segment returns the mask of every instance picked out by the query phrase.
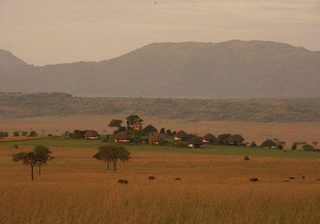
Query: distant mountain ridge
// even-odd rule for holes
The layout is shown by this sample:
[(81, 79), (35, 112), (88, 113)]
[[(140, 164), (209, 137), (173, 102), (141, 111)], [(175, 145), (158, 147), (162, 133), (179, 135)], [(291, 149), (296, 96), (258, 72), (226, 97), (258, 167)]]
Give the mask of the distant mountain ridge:
[(245, 41), (234, 40), (220, 43), (199, 43), (195, 42), (173, 43), (155, 43), (146, 46), (114, 59), (97, 62), (85, 62), (40, 66), (29, 65), (8, 52), (0, 49), (0, 91), (5, 92), (63, 92), (85, 96), (108, 96), (159, 97), (218, 98), (297, 98), (320, 97), (320, 51), (313, 51), (281, 43), (261, 41)]

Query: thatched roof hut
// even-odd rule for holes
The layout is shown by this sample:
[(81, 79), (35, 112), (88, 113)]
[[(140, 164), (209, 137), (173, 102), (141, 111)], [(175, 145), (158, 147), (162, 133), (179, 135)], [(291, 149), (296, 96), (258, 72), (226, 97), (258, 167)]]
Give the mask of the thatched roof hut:
[(268, 139), (266, 140), (262, 143), (260, 147), (263, 148), (277, 148), (277, 143), (270, 139)]
[(177, 132), (174, 137), (174, 140), (177, 141), (183, 141), (188, 139), (189, 137), (189, 135), (185, 132), (181, 130), (182, 131)]
[(93, 130), (89, 130), (85, 132), (84, 137), (86, 140), (94, 140), (98, 139), (99, 135), (97, 131)]
[(187, 147), (190, 148), (200, 148), (202, 144), (202, 139), (199, 137), (195, 136), (189, 140), (187, 144)]
[(130, 137), (127, 133), (121, 132), (122, 133), (117, 133), (114, 138), (115, 143), (126, 143), (130, 142)]
[(238, 145), (238, 146), (242, 144), (245, 139), (240, 135), (238, 134), (233, 134), (235, 135), (231, 135), (228, 139), (229, 144), (234, 145)]
[(158, 131), (153, 125), (149, 125), (147, 126), (143, 129), (144, 134), (145, 133), (148, 134), (153, 133), (157, 133)]
[(148, 139), (149, 144), (155, 145), (159, 145), (164, 143), (164, 141), (161, 137), (160, 135), (154, 134), (155, 135), (150, 135)]
[(202, 138), (202, 142), (205, 143), (216, 143), (217, 142), (217, 138), (213, 135), (209, 133), (207, 134)]

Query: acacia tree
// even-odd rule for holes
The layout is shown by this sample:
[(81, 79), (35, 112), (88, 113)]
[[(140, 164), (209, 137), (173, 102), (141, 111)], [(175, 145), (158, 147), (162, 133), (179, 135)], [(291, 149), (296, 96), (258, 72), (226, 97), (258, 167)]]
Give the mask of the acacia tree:
[(34, 167), (36, 166), (37, 162), (37, 157), (35, 153), (33, 152), (22, 152), (13, 155), (13, 160), (14, 162), (18, 162), (22, 161), (23, 165), (30, 166), (31, 170), (31, 176), (32, 182), (34, 179)]
[(34, 179), (34, 168), (37, 166), (39, 166), (39, 174), (41, 174), (41, 165), (47, 163), (47, 161), (48, 161), (54, 158), (55, 157), (50, 156), (51, 151), (46, 147), (42, 146), (37, 146), (30, 152), (23, 152), (15, 154), (12, 156), (12, 160), (15, 162), (22, 162), (23, 164), (24, 165), (29, 166), (31, 170), (31, 176), (32, 182)]
[(55, 158), (49, 154), (53, 153), (48, 149), (50, 148), (40, 145), (39, 145), (35, 147), (33, 151), (37, 155), (38, 163), (35, 165), (37, 165), (39, 169), (38, 170), (39, 175), (41, 175), (41, 169), (42, 165), (44, 165), (49, 161)]
[(110, 161), (113, 165), (113, 169), (115, 173), (117, 169), (117, 162), (120, 161), (124, 162), (129, 160), (130, 158), (130, 154), (126, 148), (121, 146), (115, 146), (109, 145), (111, 146), (102, 146), (98, 148), (98, 153), (97, 153), (92, 157), (95, 158), (98, 160), (101, 160), (107, 162), (107, 166), (108, 170), (109, 168)]

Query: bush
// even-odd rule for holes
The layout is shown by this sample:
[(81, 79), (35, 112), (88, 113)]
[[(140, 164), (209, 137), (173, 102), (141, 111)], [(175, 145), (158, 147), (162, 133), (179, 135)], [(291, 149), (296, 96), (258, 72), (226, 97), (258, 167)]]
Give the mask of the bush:
[(70, 134), (70, 137), (76, 139), (83, 139), (85, 134), (85, 131), (79, 130), (74, 130), (73, 133)]
[(37, 132), (33, 130), (29, 133), (30, 138), (31, 137), (35, 137), (38, 136)]
[(8, 137), (9, 136), (8, 132), (1, 131), (0, 133), (0, 137), (3, 138), (4, 137)]
[(302, 147), (303, 150), (306, 151), (313, 151), (314, 149), (314, 147), (312, 145), (308, 144), (304, 144)]
[(222, 145), (228, 145), (229, 143), (229, 138), (231, 135), (232, 134), (224, 133), (226, 134), (222, 134), (218, 136), (218, 143)]
[(291, 150), (297, 150), (297, 144), (295, 143), (293, 143), (291, 147)]
[(256, 142), (252, 142), (250, 145), (250, 147), (257, 147), (257, 146)]

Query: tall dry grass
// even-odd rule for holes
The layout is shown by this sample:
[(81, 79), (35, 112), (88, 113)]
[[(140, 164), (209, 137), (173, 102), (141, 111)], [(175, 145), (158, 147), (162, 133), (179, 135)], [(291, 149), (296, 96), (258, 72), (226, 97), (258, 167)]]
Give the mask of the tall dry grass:
[[(36, 178), (35, 183), (29, 180), (29, 169), (10, 161), (11, 149), (0, 149), (0, 223), (112, 223), (241, 223), (245, 224), (250, 223), (319, 223), (320, 217), (320, 181), (315, 180), (320, 174), (320, 160), (304, 160), (261, 158), (253, 158), (247, 163), (240, 157), (219, 157), (199, 155), (164, 153), (154, 153), (138, 152), (133, 154), (133, 160), (126, 164), (121, 164), (118, 173), (109, 172), (105, 171), (105, 164), (92, 159), (93, 150), (77, 149), (53, 150), (57, 159), (43, 169), (44, 175)], [(117, 180), (121, 178), (128, 179), (129, 185), (118, 185)], [(260, 183), (251, 183), (247, 180), (252, 176), (260, 178)], [(298, 178), (290, 182), (283, 182), (289, 175)], [(148, 180), (149, 175), (157, 176), (155, 180)], [(175, 181), (174, 177), (181, 177), (182, 181)], [(301, 175), (305, 175), (307, 179), (302, 181)]]

